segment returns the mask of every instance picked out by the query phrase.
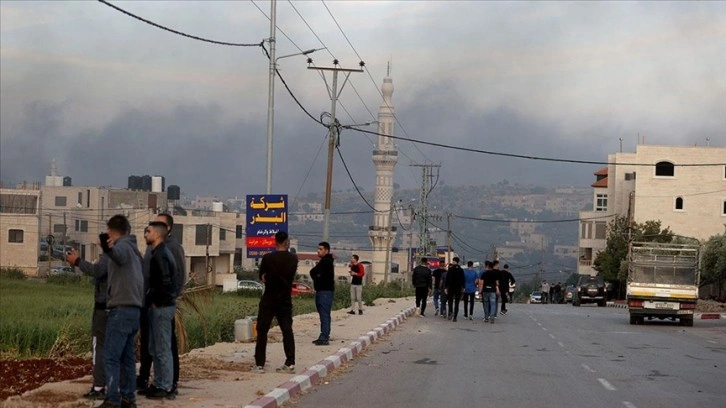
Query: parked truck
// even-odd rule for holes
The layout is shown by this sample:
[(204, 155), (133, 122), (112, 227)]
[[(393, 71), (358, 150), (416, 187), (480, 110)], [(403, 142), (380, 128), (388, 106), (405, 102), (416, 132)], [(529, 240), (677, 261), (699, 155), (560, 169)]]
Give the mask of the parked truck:
[(635, 242), (630, 244), (629, 253), (627, 292), (627, 300), (630, 317), (630, 324), (643, 324), (646, 318), (650, 320), (655, 318), (677, 320), (684, 326), (693, 326), (694, 313), (697, 303), (700, 273), (699, 269), (700, 249), (698, 245), (666, 244), (647, 242)]

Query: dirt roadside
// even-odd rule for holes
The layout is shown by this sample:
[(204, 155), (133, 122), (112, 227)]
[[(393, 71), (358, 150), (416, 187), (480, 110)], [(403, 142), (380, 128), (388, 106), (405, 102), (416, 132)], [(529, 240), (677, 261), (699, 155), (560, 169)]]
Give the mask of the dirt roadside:
[[(268, 357), (267, 374), (253, 374), (248, 371), (253, 367), (254, 343), (220, 343), (201, 349), (194, 349), (180, 358), (181, 368), (179, 394), (175, 400), (152, 401), (140, 396), (137, 401), (138, 407), (190, 407), (208, 408), (243, 407), (296, 375), (275, 373), (274, 369), (284, 362), (280, 329), (275, 327), (270, 333), (267, 353)], [(316, 346), (311, 344), (319, 335), (319, 320), (317, 314), (300, 315), (294, 318), (294, 327), (296, 346), (296, 372), (300, 373), (354, 341), (414, 303), (414, 298), (377, 299), (375, 305), (366, 308), (363, 315), (349, 315), (346, 309), (334, 311), (330, 346)], [(91, 375), (80, 378), (68, 381), (48, 383), (36, 389), (8, 399), (1, 404), (3, 408), (96, 407), (100, 402), (90, 402), (79, 397), (90, 388)]]

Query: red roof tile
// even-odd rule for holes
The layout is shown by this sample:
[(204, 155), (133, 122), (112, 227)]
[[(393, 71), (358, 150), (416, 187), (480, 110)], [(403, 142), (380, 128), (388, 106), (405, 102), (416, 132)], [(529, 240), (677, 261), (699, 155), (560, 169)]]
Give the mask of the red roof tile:
[(608, 184), (608, 179), (609, 178), (605, 177), (600, 180), (597, 181), (591, 185), (591, 187), (598, 188), (607, 188)]
[(607, 176), (608, 174), (608, 167), (603, 167), (594, 173), (594, 175), (599, 176)]

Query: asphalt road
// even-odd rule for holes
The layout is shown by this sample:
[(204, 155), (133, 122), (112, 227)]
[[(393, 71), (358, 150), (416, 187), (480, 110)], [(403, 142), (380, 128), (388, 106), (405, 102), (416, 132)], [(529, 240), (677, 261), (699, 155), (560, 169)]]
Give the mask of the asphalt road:
[(450, 322), (430, 314), (424, 318), (413, 317), (351, 364), (299, 399), (293, 406), (300, 408), (332, 406), (352, 408), (389, 407), (443, 408), (454, 407), (624, 407), (629, 408), (664, 407), (726, 407), (726, 324), (722, 321), (697, 321), (692, 329), (672, 323), (656, 322), (640, 326), (629, 326), (627, 310), (592, 306), (574, 307), (567, 305), (511, 305), (509, 314), (498, 319), (495, 325), (482, 322), (481, 304), (476, 304), (475, 321)]

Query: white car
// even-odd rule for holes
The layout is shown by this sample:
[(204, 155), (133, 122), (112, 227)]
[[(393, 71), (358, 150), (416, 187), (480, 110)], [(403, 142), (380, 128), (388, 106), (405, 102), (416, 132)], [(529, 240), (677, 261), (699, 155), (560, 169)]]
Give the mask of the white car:
[(541, 303), (542, 303), (542, 293), (538, 291), (537, 291), (530, 293), (530, 304)]

